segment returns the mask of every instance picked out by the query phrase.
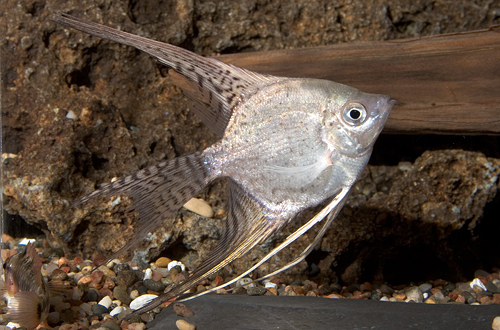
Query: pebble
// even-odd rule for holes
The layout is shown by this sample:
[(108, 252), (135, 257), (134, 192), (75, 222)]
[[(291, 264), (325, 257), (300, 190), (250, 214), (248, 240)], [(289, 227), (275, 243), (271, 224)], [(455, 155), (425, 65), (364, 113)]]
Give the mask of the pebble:
[(102, 327), (107, 330), (107, 329), (112, 330), (121, 330), (121, 327), (116, 323), (112, 321), (107, 321), (102, 324)]
[(185, 304), (181, 303), (174, 303), (173, 306), (173, 310), (177, 315), (185, 318), (190, 317), (195, 315)]
[(205, 201), (201, 199), (196, 198), (192, 198), (183, 206), (187, 209), (204, 217), (211, 218), (214, 216), (214, 212), (210, 205)]
[(135, 299), (130, 303), (129, 307), (133, 310), (137, 310), (143, 307), (149, 303), (152, 300), (158, 297), (157, 296), (157, 295), (150, 294), (147, 294), (140, 296)]
[(167, 268), (170, 262), (172, 262), (172, 260), (166, 257), (161, 257), (156, 260), (155, 265), (160, 268)]
[(419, 286), (420, 291), (423, 293), (429, 292), (432, 288), (432, 285), (428, 283), (424, 283)]
[(135, 322), (137, 323), (133, 323), (129, 324), (127, 329), (130, 330), (144, 330), (146, 329), (146, 325), (144, 323), (140, 322)]
[(491, 281), (487, 281), (489, 282), (486, 282), (485, 286), (487, 291), (488, 291), (492, 293), (498, 293), (499, 291), (498, 287), (493, 283)]
[(492, 329), (495, 330), (500, 330), (500, 316), (496, 316), (498, 317), (495, 317), (492, 323)]
[(97, 304), (96, 304), (92, 306), (92, 313), (100, 316), (105, 313), (107, 313), (110, 311), (105, 306)]
[(46, 319), (50, 326), (51, 325), (56, 325), (60, 320), (60, 313), (58, 312), (52, 312), (48, 314), (47, 319)]
[(103, 306), (108, 309), (111, 306), (112, 302), (111, 298), (108, 296), (103, 297), (101, 300), (100, 300), (98, 304), (102, 306)]
[(168, 265), (167, 267), (168, 271), (172, 270), (173, 268), (178, 266), (179, 267), (181, 268), (181, 271), (185, 271), (185, 266), (182, 262), (176, 261), (171, 261)]
[(476, 277), (473, 281), (470, 282), (470, 286), (473, 290), (477, 290), (478, 288), (482, 290), (487, 290), (486, 287), (480, 279)]
[(181, 319), (176, 321), (176, 325), (179, 330), (195, 330), (195, 325), (192, 324), (187, 322), (187, 321)]
[(422, 292), (419, 287), (415, 286), (406, 290), (405, 293), (407, 298), (406, 300), (407, 302), (412, 301), (419, 303), (423, 302), (423, 297)]
[(143, 282), (145, 287), (149, 290), (159, 292), (163, 291), (165, 287), (161, 281), (155, 281), (151, 279), (147, 279)]
[(131, 270), (124, 270), (117, 273), (117, 284), (121, 286), (127, 287), (127, 288), (133, 284), (137, 279), (135, 271)]
[(267, 291), (267, 289), (263, 287), (258, 286), (254, 286), (247, 289), (247, 294), (251, 296), (259, 296), (264, 295)]
[(87, 297), (88, 301), (97, 301), (99, 297), (97, 290), (93, 288), (89, 288), (87, 292)]
[(119, 306), (115, 307), (110, 313), (110, 316), (114, 316), (118, 315), (125, 310), (125, 308), (121, 306)]
[(144, 273), (144, 275), (143, 280), (147, 280), (152, 278), (152, 271), (149, 267)]
[(119, 300), (123, 303), (127, 305), (132, 301), (126, 287), (119, 285), (117, 285), (113, 290), (113, 297), (114, 297)]

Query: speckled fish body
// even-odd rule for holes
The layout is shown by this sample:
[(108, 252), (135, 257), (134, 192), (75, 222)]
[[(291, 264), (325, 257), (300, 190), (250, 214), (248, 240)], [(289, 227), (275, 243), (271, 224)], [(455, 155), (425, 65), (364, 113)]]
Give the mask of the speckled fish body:
[(187, 84), (183, 86), (184, 92), (192, 104), (192, 109), (221, 140), (203, 151), (165, 161), (109, 184), (80, 199), (80, 204), (99, 196), (125, 195), (133, 199), (133, 206), (140, 216), (135, 229), (136, 238), (122, 249), (129, 249), (142, 240), (146, 234), (160, 225), (165, 217), (171, 216), (210, 182), (219, 177), (229, 177), (229, 201), (226, 228), (217, 247), (183, 283), (173, 287), (139, 312), (147, 311), (195, 286), (202, 279), (216, 272), (283, 227), (300, 212), (329, 199), (328, 205), (304, 226), (291, 235), (257, 264), (261, 264), (331, 213), (314, 242), (289, 266), (303, 259), (321, 237), (326, 227), (342, 207), (349, 190), (367, 164), (374, 143), (382, 129), (394, 103), (388, 96), (364, 93), (352, 87), (326, 80), (287, 78), (260, 74), (226, 64), (215, 59), (206, 58), (172, 45), (166, 44), (62, 14), (55, 16), (55, 21), (93, 35), (132, 46), (148, 53), (187, 79)]
[(3, 297), (7, 300), (10, 317), (10, 321), (21, 325), (29, 330), (36, 328), (40, 323), (46, 319), (50, 308), (49, 299), (48, 286), (41, 273), (42, 261), (32, 244), (28, 244), (25, 251), (14, 255), (8, 258), (4, 264), (4, 275), (5, 279), (1, 289)]

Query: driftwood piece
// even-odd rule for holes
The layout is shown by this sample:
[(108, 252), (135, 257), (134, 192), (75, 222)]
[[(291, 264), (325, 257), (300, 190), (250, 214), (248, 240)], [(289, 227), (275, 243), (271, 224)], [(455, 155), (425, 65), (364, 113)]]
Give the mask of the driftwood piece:
[(411, 39), (376, 42), (349, 43), (323, 47), (225, 55), (218, 56), (222, 61), (263, 73), (285, 76), (329, 79), (356, 87), (366, 92), (390, 94), (397, 102), (384, 129), (384, 133), (422, 134), (445, 134), (496, 135), (500, 134), (500, 29), (497, 27), (486, 30)]

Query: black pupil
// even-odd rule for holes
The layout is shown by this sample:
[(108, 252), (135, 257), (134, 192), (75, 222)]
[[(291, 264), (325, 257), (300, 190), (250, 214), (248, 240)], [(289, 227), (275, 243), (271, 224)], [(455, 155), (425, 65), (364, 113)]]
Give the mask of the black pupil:
[(360, 118), (361, 117), (361, 113), (360, 111), (356, 109), (351, 109), (353, 110), (350, 110), (349, 114), (352, 119), (356, 120)]

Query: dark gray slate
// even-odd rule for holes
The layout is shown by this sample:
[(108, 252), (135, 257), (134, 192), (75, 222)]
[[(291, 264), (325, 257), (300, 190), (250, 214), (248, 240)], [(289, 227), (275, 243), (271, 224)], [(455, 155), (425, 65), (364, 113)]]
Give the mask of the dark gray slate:
[[(339, 300), (333, 299), (298, 296), (284, 296), (215, 295), (211, 294), (184, 303), (196, 314), (186, 319), (200, 330), (218, 330), (222, 329), (243, 330), (255, 330), (324, 329), (335, 330), (346, 329), (350, 330), (359, 329), (382, 329), (386, 330), (397, 329), (438, 329), (442, 330), (451, 329), (486, 329), (490, 330), (494, 317), (500, 316), (500, 305), (477, 306), (448, 304), (435, 305), (407, 303), (397, 303), (343, 299)], [(166, 308), (152, 322), (148, 323), (148, 329), (153, 330), (176, 329), (175, 323), (180, 317), (174, 314), (171, 308)]]

